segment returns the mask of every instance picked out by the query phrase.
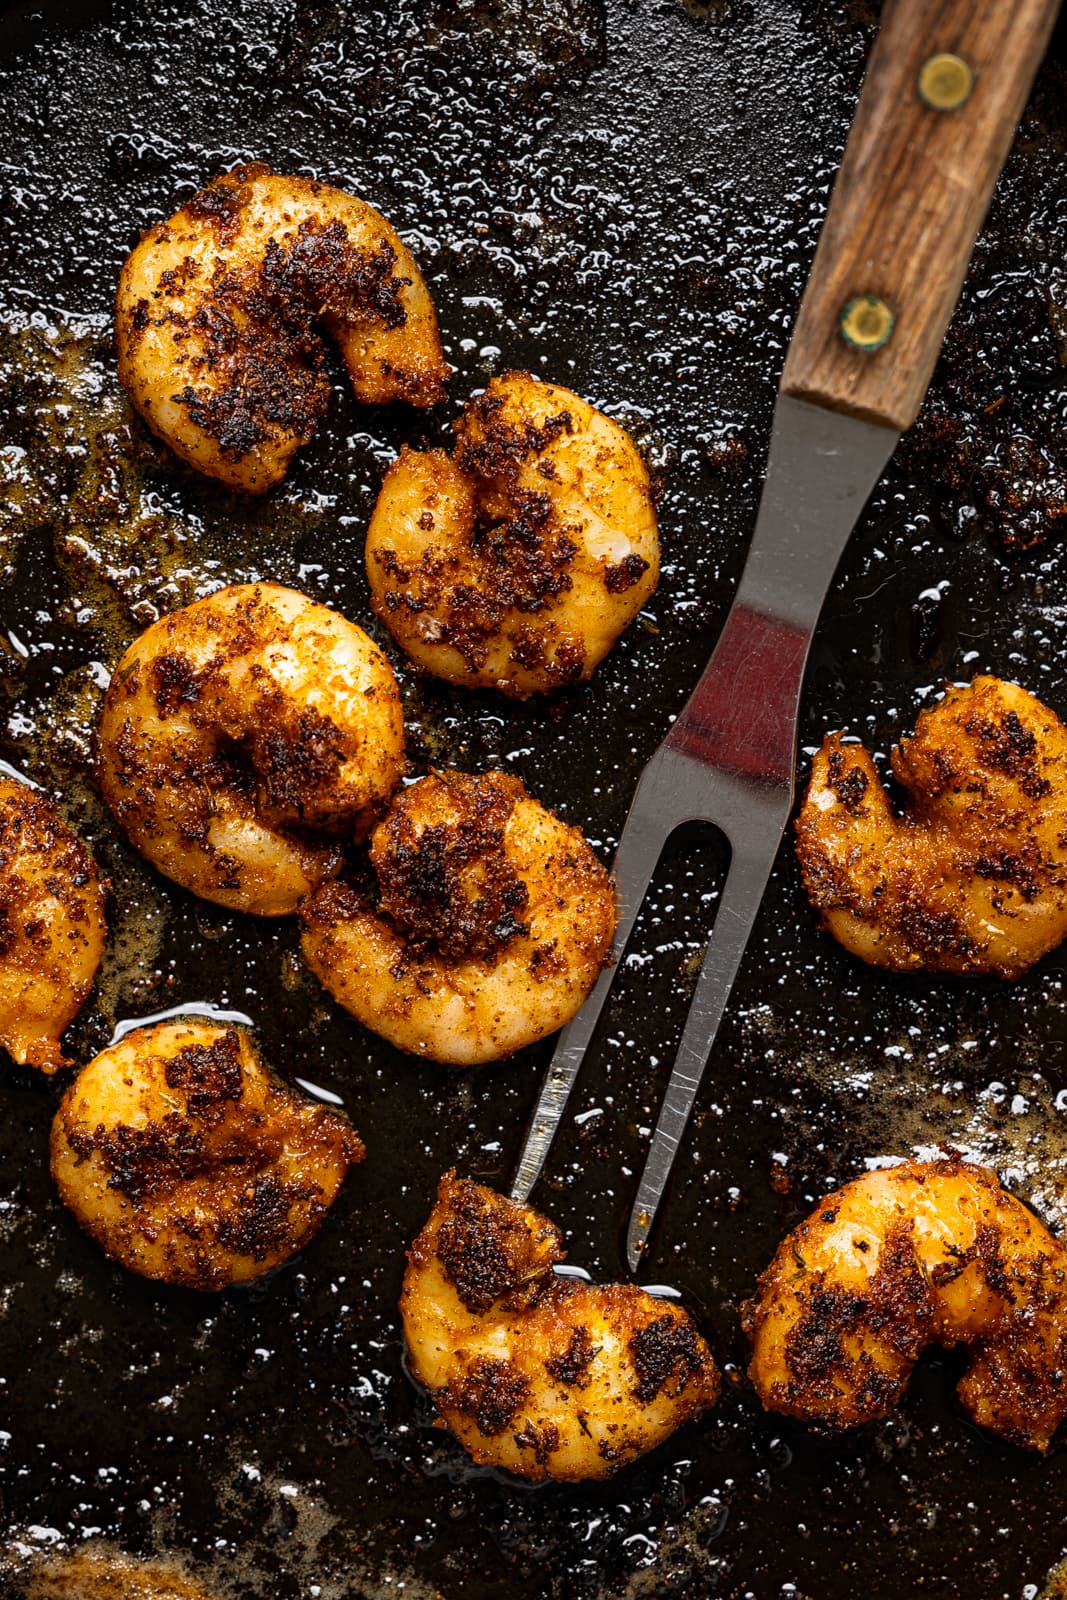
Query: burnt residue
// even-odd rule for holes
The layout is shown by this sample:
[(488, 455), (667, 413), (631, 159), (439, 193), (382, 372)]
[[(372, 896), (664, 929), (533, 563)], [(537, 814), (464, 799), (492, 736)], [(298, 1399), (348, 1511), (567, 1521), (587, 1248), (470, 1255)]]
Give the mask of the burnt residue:
[(609, 592), (613, 594), (624, 593), (636, 583), (648, 568), (648, 562), (635, 553), (631, 553), (620, 562), (606, 567), (604, 573), (604, 583)]
[(143, 1128), (120, 1123), (110, 1130), (99, 1129), (91, 1132), (71, 1131), (68, 1137), (69, 1146), (81, 1160), (97, 1156), (108, 1174), (108, 1187), (118, 1191), (137, 1207), (150, 1198), (165, 1196), (178, 1185), (204, 1174), (211, 1166), (202, 1130), (196, 1128), (196, 1121), (177, 1109)]
[(828, 782), (838, 801), (849, 814), (854, 814), (861, 805), (868, 787), (868, 779), (862, 769), (848, 762), (842, 750), (836, 748), (830, 756), (828, 764)]
[[(141, 627), (223, 583), (269, 577), (301, 587), (373, 630), (362, 572), (363, 536), (383, 470), (401, 445), (445, 446), (451, 408), (416, 416), (356, 407), (335, 367), (336, 400), (282, 487), (255, 505), (236, 501), (172, 462), (125, 405), (114, 376), (110, 315), (118, 269), (140, 233), (234, 160), (311, 173), (367, 196), (413, 245), (441, 314), (457, 403), (512, 366), (567, 384), (648, 441), (652, 474), (665, 480), (661, 590), (588, 687), (551, 706), (511, 704), (401, 674), (415, 769), (513, 770), (611, 856), (638, 772), (692, 687), (718, 633), (752, 525), (781, 359), (862, 75), (877, 6), (816, 0), (499, 0), (198, 4), (195, 10), (46, 2), (4, 21), (0, 216), (5, 495), (0, 521), (4, 757), (49, 784), (114, 884), (106, 992), (90, 1001), (67, 1046), (80, 1062), (107, 1043), (113, 1023), (195, 997), (252, 1014), (269, 1060), (345, 1099), (369, 1149), (313, 1247), (265, 1284), (211, 1303), (125, 1277), (60, 1217), (44, 1162), (53, 1091), (5, 1064), (0, 1142), (5, 1268), (0, 1374), (8, 1374), (5, 1525), (54, 1529), (78, 1545), (87, 1527), (136, 1552), (182, 1551), (224, 1600), (396, 1593), (482, 1600), (512, 1589), (567, 1600), (663, 1591), (675, 1600), (796, 1592), (799, 1600), (923, 1592), (1014, 1600), (1059, 1560), (1067, 1456), (1034, 1461), (977, 1437), (955, 1412), (945, 1367), (923, 1363), (895, 1421), (833, 1447), (760, 1410), (736, 1383), (707, 1420), (607, 1485), (529, 1494), (466, 1468), (404, 1376), (395, 1308), (404, 1255), (450, 1162), (506, 1188), (549, 1044), (502, 1068), (454, 1074), (396, 1055), (328, 1006), (294, 961), (295, 929), (224, 913), (162, 883), (127, 847), (93, 792), (87, 744), (108, 672)], [(682, 1289), (736, 1364), (745, 1358), (735, 1314), (789, 1228), (867, 1159), (958, 1137), (1062, 1224), (1067, 1186), (1059, 1041), (1065, 963), (1054, 955), (1013, 987), (896, 979), (861, 967), (818, 932), (784, 851), (736, 988), (645, 1274)], [(929, 399), (845, 555), (814, 646), (802, 705), (801, 750), (845, 725), (885, 753), (940, 677), (999, 671), (1067, 712), (1062, 490), (1064, 440), (1064, 46), (1061, 35), (1003, 177)], [(686, 845), (659, 873), (598, 1047), (583, 1072), (537, 1201), (569, 1232), (571, 1259), (607, 1280), (621, 1273), (620, 1234), (724, 868), (714, 846)], [(911, 616), (943, 582), (935, 663), (916, 657)], [(772, 1152), (789, 1192), (767, 1185)]]
[(221, 1119), (227, 1102), (239, 1102), (243, 1092), (243, 1075), (240, 1060), (239, 1039), (235, 1030), (229, 1030), (219, 1036), (212, 1045), (187, 1045), (166, 1062), (164, 1074), (168, 1087), (183, 1091), (187, 1118), (212, 1126)]

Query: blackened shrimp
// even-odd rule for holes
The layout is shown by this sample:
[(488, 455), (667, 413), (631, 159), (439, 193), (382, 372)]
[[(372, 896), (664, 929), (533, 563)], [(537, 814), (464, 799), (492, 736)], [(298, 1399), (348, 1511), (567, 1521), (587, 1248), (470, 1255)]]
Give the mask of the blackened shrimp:
[(296, 450), (310, 438), (328, 403), (331, 385), (319, 328), (338, 343), (357, 399), (371, 404), (399, 400), (426, 407), (442, 398), (449, 370), (443, 359), (434, 307), (415, 260), (387, 220), (360, 198), (306, 178), (274, 174), (262, 163), (237, 167), (191, 197), (169, 219), (147, 230), (123, 267), (118, 291), (116, 332), (119, 377), (151, 428), (185, 461), (237, 491), (261, 493), (282, 479)]
[(504, 1057), (562, 1027), (576, 1013), (595, 982), (610, 949), (615, 922), (614, 894), (607, 874), (578, 830), (563, 823), (530, 797), (516, 777), (493, 772), (477, 775), (441, 771), (422, 778), (400, 793), (372, 836), (370, 854), (377, 892), (338, 879), (327, 884), (302, 907), (304, 957), (325, 986), (359, 1021), (405, 1051), (463, 1065)]
[(871, 758), (862, 746), (845, 745), (838, 734), (827, 738), (814, 760), (809, 786), (796, 824), (797, 851), (807, 892), (827, 928), (848, 949), (869, 963), (898, 970), (1017, 976), (1067, 936), (1067, 730), (1055, 713), (1018, 685), (981, 676), (967, 686), (950, 688), (941, 701), (920, 713), (915, 732), (892, 751), (892, 772), (909, 796), (903, 815), (895, 814)]
[(401, 1299), (402, 1318), (413, 1374), (429, 1391), (442, 1418), (477, 1464), (502, 1467), (529, 1478), (572, 1481), (605, 1477), (662, 1442), (681, 1425), (716, 1403), (720, 1381), (708, 1347), (685, 1310), (626, 1283), (598, 1286), (554, 1275), (553, 1266), (564, 1259), (559, 1229), (539, 1213), (449, 1172), (441, 1181), (432, 1214), (410, 1250)]
[(25, 1600), (212, 1600), (208, 1593), (182, 1569), (169, 1562), (145, 1562), (122, 1555), (90, 1550), (78, 1550), (68, 1555), (52, 1555), (33, 1565), (23, 1578), (25, 1589), (20, 1591)]
[(985, 1169), (953, 1158), (939, 1162), (914, 1161), (862, 1176), (827, 1197), (780, 1247), (745, 1315), (752, 1343), (751, 1378), (765, 1407), (835, 1431), (883, 1417), (897, 1404), (919, 1353), (928, 1345), (968, 1346), (972, 1361), (957, 1390), (966, 1412), (981, 1426), (1018, 1445), (1045, 1450), (1067, 1412), (1067, 1252), (1059, 1241)]
[(264, 1067), (249, 1036), (243, 1030), (195, 1020), (160, 1024), (133, 1031), (89, 1062), (67, 1092), (54, 1119), (51, 1140), (52, 1173), (62, 1198), (85, 1231), (124, 1266), (147, 1277), (200, 1290), (214, 1290), (264, 1274), (306, 1245), (318, 1230), (351, 1165), (363, 1159), (363, 1146), (346, 1118), (289, 1090)]
[(59, 1041), (90, 992), (105, 946), (104, 888), (91, 853), (65, 824), (53, 802), (30, 786), (0, 775), (0, 1044), (18, 1061), (51, 1072), (66, 1064)]
[(366, 558), (374, 609), (412, 660), (439, 677), (471, 687), (494, 687), (519, 698), (588, 678), (656, 588), (659, 569), (658, 530), (647, 470), (632, 442), (619, 426), (567, 389), (516, 372), (494, 379), (455, 422), (456, 454), (404, 450), (385, 478), (368, 532)]
[(106, 696), (99, 730), (98, 765), (103, 794), (135, 845), (159, 870), (193, 892), (225, 906), (266, 915), (285, 915), (338, 865), (338, 839), (362, 839), (383, 810), (404, 768), (402, 715), (397, 684), (385, 656), (358, 626), (291, 589), (265, 583), (230, 587), (158, 621), (131, 645), (117, 668)]

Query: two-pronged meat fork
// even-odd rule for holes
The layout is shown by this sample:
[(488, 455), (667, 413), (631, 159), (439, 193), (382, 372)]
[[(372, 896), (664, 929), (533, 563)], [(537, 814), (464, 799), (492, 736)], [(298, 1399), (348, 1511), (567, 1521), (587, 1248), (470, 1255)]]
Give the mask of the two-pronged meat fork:
[[(900, 436), (918, 414), (989, 198), (1059, 8), (1049, 0), (890, 0), (874, 51), (783, 372), (760, 511), (740, 586), (712, 658), (685, 708), (641, 776), (614, 863), (620, 912), (614, 952), (620, 960), (664, 845), (676, 828), (692, 820), (716, 824), (731, 844), (731, 865), (631, 1216), (627, 1245), (630, 1271), (637, 1270), (792, 808), (799, 695), (812, 634), (841, 553)], [(615, 968), (606, 969), (587, 1003), (558, 1040), (511, 1191), (525, 1201), (537, 1180), (610, 988)]]

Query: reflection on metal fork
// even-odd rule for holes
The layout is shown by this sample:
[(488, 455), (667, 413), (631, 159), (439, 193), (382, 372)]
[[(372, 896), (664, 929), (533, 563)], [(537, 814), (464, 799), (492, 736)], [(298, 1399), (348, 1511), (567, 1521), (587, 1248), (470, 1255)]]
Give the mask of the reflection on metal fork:
[(779, 395), (760, 514), (739, 589), (710, 662), (681, 714), (642, 774), (618, 849), (614, 868), (620, 907), (613, 966), (605, 970), (584, 1008), (560, 1037), (535, 1111), (511, 1193), (525, 1201), (539, 1176), (664, 845), (677, 828), (688, 822), (709, 822), (722, 830), (732, 846), (731, 862), (714, 927), (658, 1120), (630, 1224), (627, 1249), (631, 1271), (637, 1270), (765, 889), (792, 805), (798, 704), (809, 645), (827, 589), (853, 526), (896, 445), (896, 432)]

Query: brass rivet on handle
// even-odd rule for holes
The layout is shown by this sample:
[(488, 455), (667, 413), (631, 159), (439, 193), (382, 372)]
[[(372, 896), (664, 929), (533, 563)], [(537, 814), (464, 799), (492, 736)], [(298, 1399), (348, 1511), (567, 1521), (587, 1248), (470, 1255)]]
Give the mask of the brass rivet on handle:
[(933, 55), (925, 61), (919, 71), (917, 87), (920, 98), (930, 108), (939, 111), (952, 111), (961, 107), (968, 99), (974, 86), (975, 76), (972, 67), (960, 56), (946, 52)]
[(868, 352), (881, 348), (890, 338), (894, 325), (894, 315), (888, 304), (879, 297), (868, 295), (854, 298), (847, 303), (841, 313), (840, 324), (842, 334), (847, 343), (860, 350)]

